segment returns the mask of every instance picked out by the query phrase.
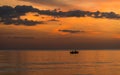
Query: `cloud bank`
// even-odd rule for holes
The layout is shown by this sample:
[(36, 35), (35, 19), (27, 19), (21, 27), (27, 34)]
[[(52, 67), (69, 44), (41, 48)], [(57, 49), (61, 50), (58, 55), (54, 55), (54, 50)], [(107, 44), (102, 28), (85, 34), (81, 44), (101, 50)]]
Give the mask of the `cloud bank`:
[[(20, 16), (24, 15), (29, 12), (33, 12), (37, 13), (41, 15), (41, 14), (43, 15), (47, 15), (55, 17), (59, 17), (57, 18), (62, 17), (87, 17), (100, 18), (115, 19), (120, 19), (120, 14), (116, 14), (115, 12), (102, 12), (98, 11), (94, 12), (86, 11), (78, 10), (68, 11), (64, 12), (56, 9), (52, 10), (40, 10), (35, 8), (31, 6), (19, 6), (19, 5), (15, 7), (14, 8), (10, 6), (1, 6), (0, 9), (0, 22), (5, 24), (7, 25), (12, 24), (19, 25), (24, 24), (22, 25), (30, 26), (39, 24), (43, 24), (43, 22), (41, 21), (34, 21), (25, 19), (25, 20), (20, 19)], [(16, 20), (13, 19), (16, 18)]]

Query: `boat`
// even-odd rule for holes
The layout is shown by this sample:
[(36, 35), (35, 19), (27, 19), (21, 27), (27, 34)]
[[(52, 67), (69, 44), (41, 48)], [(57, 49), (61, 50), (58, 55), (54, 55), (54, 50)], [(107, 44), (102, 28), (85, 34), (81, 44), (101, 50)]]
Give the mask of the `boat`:
[(78, 54), (80, 52), (76, 50), (72, 50), (71, 52), (70, 50), (70, 54)]

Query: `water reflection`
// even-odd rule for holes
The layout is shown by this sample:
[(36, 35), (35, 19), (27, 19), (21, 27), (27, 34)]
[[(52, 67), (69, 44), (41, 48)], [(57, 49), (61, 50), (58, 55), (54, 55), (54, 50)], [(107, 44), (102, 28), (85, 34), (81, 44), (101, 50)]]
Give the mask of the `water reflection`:
[(120, 51), (101, 50), (97, 51), (93, 50), (82, 50), (78, 52), (80, 53), (76, 55), (72, 55), (68, 52), (70, 51), (62, 51), (58, 50), (56, 51), (0, 51), (0, 75), (57, 75), (58, 73), (61, 75), (120, 75), (120, 71), (119, 73), (120, 68), (119, 55)]

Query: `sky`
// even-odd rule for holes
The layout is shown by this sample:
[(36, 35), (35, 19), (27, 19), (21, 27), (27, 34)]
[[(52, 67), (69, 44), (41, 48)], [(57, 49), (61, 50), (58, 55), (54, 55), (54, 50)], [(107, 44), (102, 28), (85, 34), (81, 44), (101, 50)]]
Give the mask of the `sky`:
[(120, 1), (118, 0), (4, 0), (0, 1), (0, 41), (1, 41), (0, 45), (0, 49), (120, 49), (119, 45), (120, 43), (120, 22), (119, 24), (120, 16), (120, 8), (119, 10), (120, 4), (119, 6)]
[(120, 12), (119, 5), (119, 0), (9, 0), (11, 1), (7, 0), (2, 0), (1, 2), (0, 0), (0, 5), (9, 5), (13, 6), (20, 5), (30, 5), (43, 9), (41, 8), (46, 9), (59, 8), (69, 10), (79, 9), (86, 10), (97, 11), (95, 10), (106, 11), (115, 11), (119, 13)]

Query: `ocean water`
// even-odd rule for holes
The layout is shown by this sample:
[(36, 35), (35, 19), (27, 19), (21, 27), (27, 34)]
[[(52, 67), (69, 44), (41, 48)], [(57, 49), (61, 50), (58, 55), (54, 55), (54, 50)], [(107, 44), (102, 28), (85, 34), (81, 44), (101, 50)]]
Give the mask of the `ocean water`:
[(64, 50), (40, 50), (34, 51), (36, 50), (18, 51), (7, 51), (1, 50), (0, 53), (0, 75), (120, 75), (120, 50), (79, 50), (79, 54), (70, 54), (70, 51)]

